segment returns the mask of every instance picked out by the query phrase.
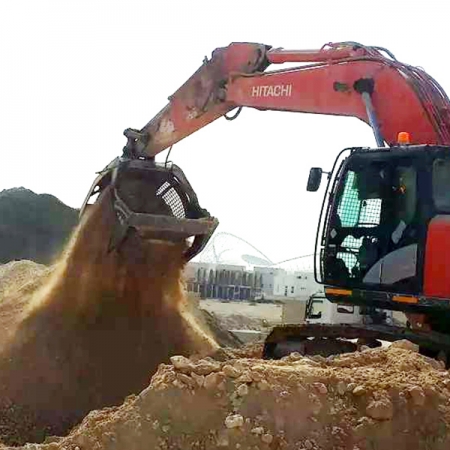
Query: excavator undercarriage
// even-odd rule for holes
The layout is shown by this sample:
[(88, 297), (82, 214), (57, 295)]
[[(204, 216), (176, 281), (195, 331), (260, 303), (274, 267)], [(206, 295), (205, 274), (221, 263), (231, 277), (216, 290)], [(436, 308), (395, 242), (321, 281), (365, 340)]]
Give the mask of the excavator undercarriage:
[(362, 345), (369, 347), (378, 347), (382, 345), (382, 341), (391, 342), (402, 340), (407, 340), (418, 345), (421, 354), (441, 360), (448, 365), (450, 361), (450, 336), (435, 332), (415, 330), (404, 327), (386, 325), (320, 324), (307, 324), (303, 325), (291, 325), (277, 326), (264, 341), (263, 358), (268, 359), (279, 359), (293, 352), (298, 352), (302, 354), (329, 356), (335, 354), (345, 353), (357, 350)]

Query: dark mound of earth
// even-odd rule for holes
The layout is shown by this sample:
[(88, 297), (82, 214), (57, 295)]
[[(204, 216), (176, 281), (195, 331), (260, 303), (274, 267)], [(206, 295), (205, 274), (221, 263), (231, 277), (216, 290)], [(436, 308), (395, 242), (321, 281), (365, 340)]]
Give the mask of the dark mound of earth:
[(0, 263), (5, 263), (9, 261), (27, 259), (43, 264), (50, 264), (63, 248), (78, 222), (78, 210), (71, 208), (52, 195), (46, 194), (37, 194), (30, 190), (22, 187), (4, 190), (0, 192)]

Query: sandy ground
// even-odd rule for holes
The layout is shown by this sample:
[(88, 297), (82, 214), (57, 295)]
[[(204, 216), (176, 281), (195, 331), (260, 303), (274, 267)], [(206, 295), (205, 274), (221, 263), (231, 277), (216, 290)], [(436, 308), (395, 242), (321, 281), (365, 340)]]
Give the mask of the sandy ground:
[(252, 304), (248, 302), (222, 302), (215, 300), (205, 299), (207, 300), (201, 300), (199, 304), (200, 308), (212, 313), (221, 323), (226, 329), (243, 329), (260, 330), (266, 328), (263, 321), (266, 321), (268, 326), (273, 326), (281, 323), (282, 306), (277, 304)]
[(243, 354), (239, 360), (234, 356), (220, 361), (211, 358), (197, 359), (174, 356), (169, 365), (161, 364), (148, 387), (138, 395), (129, 397), (122, 406), (92, 412), (66, 438), (54, 438), (42, 445), (27, 446), (22, 449), (49, 450), (88, 450), (145, 450), (212, 450), (217, 449), (260, 450), (447, 450), (450, 445), (449, 373), (436, 362), (408, 350), (408, 343), (401, 343), (388, 349), (369, 350), (336, 357), (303, 357), (295, 353), (281, 361), (263, 361)]

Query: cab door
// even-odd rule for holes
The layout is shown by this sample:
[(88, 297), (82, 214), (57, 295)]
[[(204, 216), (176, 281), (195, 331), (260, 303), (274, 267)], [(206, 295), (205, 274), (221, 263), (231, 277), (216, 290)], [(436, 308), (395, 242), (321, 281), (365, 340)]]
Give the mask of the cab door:
[(431, 187), (433, 207), (435, 214), (431, 219), (428, 225), (425, 249), (424, 272), (424, 295), (428, 297), (450, 298), (450, 156), (447, 151), (447, 155), (443, 154), (435, 158), (432, 163), (431, 178)]

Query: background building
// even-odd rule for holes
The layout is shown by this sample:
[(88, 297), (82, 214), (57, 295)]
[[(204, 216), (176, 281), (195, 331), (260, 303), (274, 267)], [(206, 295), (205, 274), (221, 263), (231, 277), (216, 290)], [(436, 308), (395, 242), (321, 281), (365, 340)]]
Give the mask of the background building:
[(243, 266), (227, 264), (211, 264), (205, 263), (191, 262), (187, 264), (185, 271), (185, 276), (187, 291), (200, 294), (200, 298), (207, 298), (227, 300), (256, 300), (261, 299), (261, 275)]
[(185, 272), (185, 277), (188, 291), (198, 293), (201, 298), (214, 298), (224, 300), (258, 300), (262, 301), (287, 300), (301, 300), (305, 301), (313, 294), (321, 291), (322, 287), (315, 282), (312, 267), (312, 255), (301, 256), (279, 263), (274, 263), (270, 258), (247, 241), (230, 233), (219, 232), (215, 234), (202, 253), (187, 265)]
[(322, 287), (316, 283), (312, 272), (289, 272), (283, 269), (266, 267), (260, 267), (250, 268), (243, 266), (227, 264), (215, 264), (196, 262), (189, 262), (185, 270), (185, 276), (187, 291), (200, 294), (200, 298), (206, 298), (228, 300), (260, 300), (264, 301), (285, 300), (301, 300), (306, 301), (311, 295), (323, 291)]
[(261, 277), (261, 290), (264, 298), (271, 299), (292, 299), (307, 300), (311, 295), (323, 291), (322, 286), (315, 282), (313, 272), (309, 271), (297, 271), (291, 272), (284, 269), (271, 267), (254, 267), (255, 273)]

